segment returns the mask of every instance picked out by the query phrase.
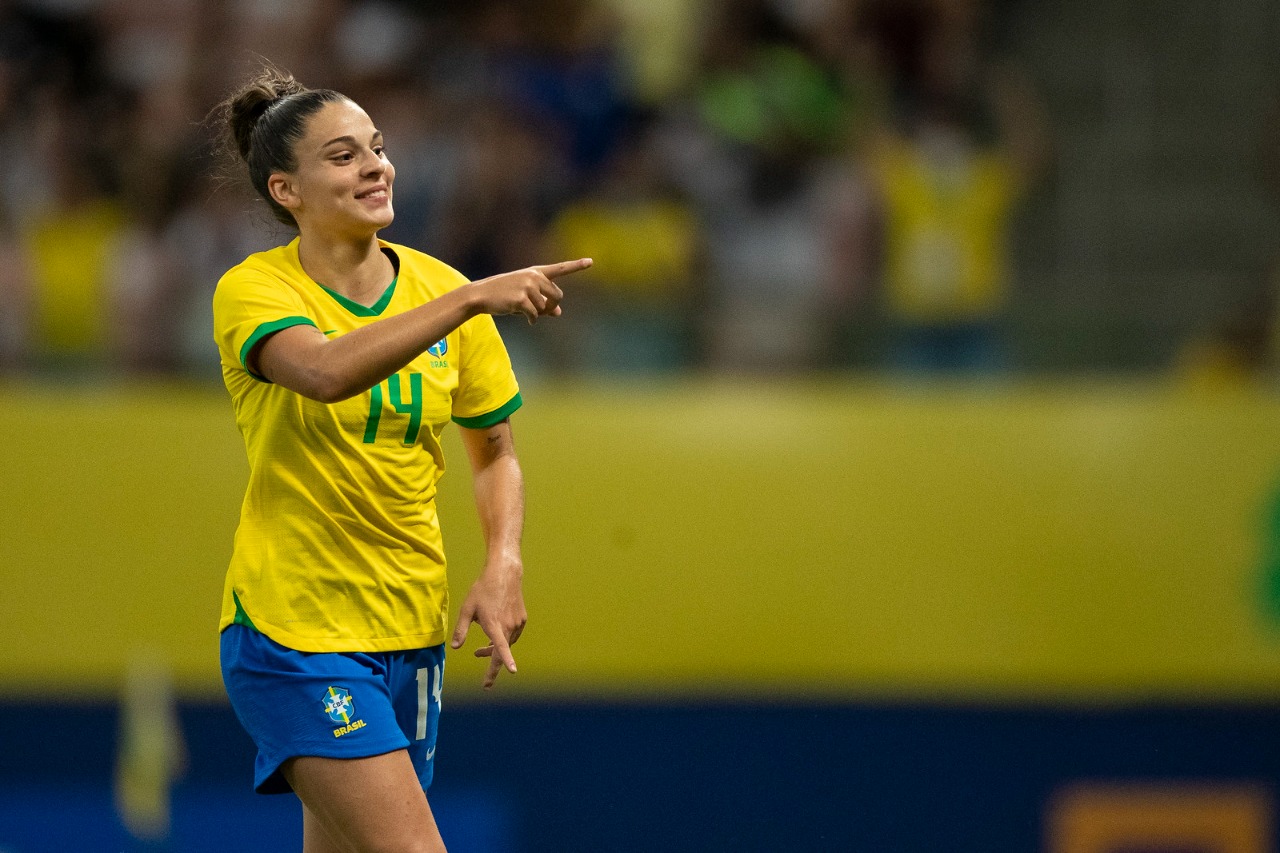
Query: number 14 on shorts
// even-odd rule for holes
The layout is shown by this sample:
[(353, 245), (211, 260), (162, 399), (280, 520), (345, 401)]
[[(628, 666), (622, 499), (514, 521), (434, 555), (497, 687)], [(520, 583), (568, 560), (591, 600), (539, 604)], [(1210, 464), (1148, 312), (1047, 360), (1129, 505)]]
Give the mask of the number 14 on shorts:
[(416, 674), (418, 690), (418, 711), (417, 715), (415, 739), (420, 740), (427, 738), (427, 730), (428, 714), (430, 703), (434, 702), (438, 713), (441, 707), (442, 693), (442, 676), (443, 664), (417, 669)]

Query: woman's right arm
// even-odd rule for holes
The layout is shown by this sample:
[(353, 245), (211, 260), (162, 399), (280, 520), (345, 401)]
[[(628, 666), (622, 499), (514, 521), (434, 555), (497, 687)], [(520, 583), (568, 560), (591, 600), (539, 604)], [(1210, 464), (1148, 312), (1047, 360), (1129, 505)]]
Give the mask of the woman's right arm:
[(414, 309), (373, 323), (331, 340), (313, 326), (301, 325), (288, 327), (267, 337), (246, 357), (247, 367), (275, 383), (311, 399), (329, 404), (359, 394), (396, 372), (469, 319), (483, 313), (499, 315), (522, 313), (533, 323), (541, 316), (559, 316), (563, 294), (554, 279), (590, 267), (590, 258), (556, 264), (536, 266), (466, 284)]

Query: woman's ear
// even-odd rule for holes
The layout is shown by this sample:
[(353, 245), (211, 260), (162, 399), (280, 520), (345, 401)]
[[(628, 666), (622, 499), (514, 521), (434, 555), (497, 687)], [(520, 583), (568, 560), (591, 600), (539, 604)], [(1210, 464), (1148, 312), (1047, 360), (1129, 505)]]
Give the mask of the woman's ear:
[(300, 201), (297, 195), (294, 183), (288, 175), (277, 172), (269, 176), (267, 182), (267, 188), (273, 200), (291, 212), (297, 209), (300, 205)]

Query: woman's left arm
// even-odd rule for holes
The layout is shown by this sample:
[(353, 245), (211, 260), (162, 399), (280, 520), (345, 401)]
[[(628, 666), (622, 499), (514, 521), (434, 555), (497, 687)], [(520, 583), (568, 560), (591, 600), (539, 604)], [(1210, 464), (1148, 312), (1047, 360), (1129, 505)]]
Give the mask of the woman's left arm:
[(521, 539), (524, 516), (523, 477), (516, 454), (509, 419), (483, 429), (459, 428), (472, 468), (476, 503), (486, 544), (486, 561), (480, 576), (472, 585), (461, 607), (451, 644), (456, 650), (464, 644), (471, 622), (477, 623), (488, 637), (489, 644), (475, 652), (476, 657), (490, 657), (490, 662), (484, 681), (484, 688), (491, 689), (504, 665), (512, 673), (518, 671), (510, 647), (517, 641), (527, 621), (522, 592), (522, 574)]

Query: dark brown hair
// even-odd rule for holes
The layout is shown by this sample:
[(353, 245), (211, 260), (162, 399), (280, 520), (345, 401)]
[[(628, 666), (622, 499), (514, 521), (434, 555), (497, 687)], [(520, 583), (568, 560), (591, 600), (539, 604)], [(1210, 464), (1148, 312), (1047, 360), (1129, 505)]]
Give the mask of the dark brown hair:
[(246, 163), (252, 187), (267, 201), (275, 218), (285, 224), (296, 228), (297, 224), (290, 212), (272, 198), (267, 185), (268, 178), (274, 172), (292, 172), (298, 165), (293, 148), (305, 132), (307, 120), (326, 103), (350, 99), (331, 89), (308, 89), (287, 72), (267, 63), (261, 71), (215, 107), (212, 115), (220, 128), (223, 149)]

